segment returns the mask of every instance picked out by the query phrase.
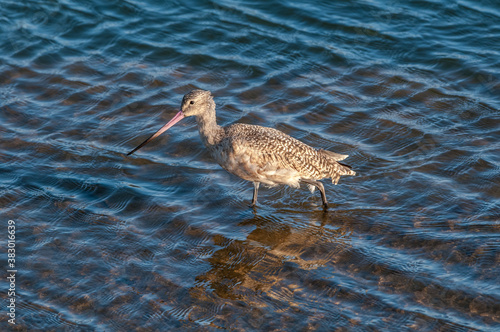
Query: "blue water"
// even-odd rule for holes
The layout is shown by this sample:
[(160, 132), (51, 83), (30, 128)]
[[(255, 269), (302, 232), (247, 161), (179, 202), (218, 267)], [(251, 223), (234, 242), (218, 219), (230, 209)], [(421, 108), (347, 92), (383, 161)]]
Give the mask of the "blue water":
[[(496, 1), (307, 1), (224, 1), (220, 2), (186, 1), (6, 1), (0, 5), (0, 184), (1, 244), (0, 329), (26, 330), (169, 331), (338, 331), (500, 331), (500, 2)], [(184, 94), (195, 88), (213, 91), (220, 125), (238, 122), (274, 127), (314, 147), (351, 155), (346, 160), (358, 176), (342, 178), (337, 186), (324, 181), (330, 209), (323, 213), (319, 193), (285, 187), (261, 188), (257, 210), (249, 209), (253, 186), (218, 167), (202, 145), (193, 119), (187, 118), (129, 158), (126, 154), (175, 115)], [(8, 323), (7, 220), (16, 221), (16, 326)]]

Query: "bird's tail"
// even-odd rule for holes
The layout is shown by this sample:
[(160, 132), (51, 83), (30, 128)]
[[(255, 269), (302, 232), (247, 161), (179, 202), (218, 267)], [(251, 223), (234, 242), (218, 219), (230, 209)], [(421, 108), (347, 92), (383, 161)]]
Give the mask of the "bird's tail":
[(336, 164), (332, 169), (331, 174), (332, 183), (337, 184), (341, 176), (352, 176), (356, 175), (356, 172), (352, 170), (351, 166), (336, 162), (337, 166)]
[(352, 167), (348, 165), (338, 162), (337, 162), (341, 167), (344, 174), (341, 175), (348, 175), (352, 176), (356, 175), (356, 172), (352, 170)]
[(347, 155), (343, 155), (321, 149), (320, 152), (329, 162), (331, 166), (329, 174), (332, 179), (332, 183), (337, 184), (341, 176), (347, 175), (352, 176), (356, 175), (356, 172), (352, 170), (352, 167), (348, 165), (338, 162), (341, 160), (343, 160), (349, 156)]

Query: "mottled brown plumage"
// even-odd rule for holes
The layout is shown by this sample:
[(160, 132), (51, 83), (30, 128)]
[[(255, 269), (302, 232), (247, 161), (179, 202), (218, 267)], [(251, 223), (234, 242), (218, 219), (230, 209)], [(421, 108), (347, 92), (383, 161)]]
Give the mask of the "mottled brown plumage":
[(341, 175), (356, 175), (349, 166), (337, 162), (344, 159), (348, 156), (320, 149), (316, 149), (276, 129), (254, 125), (242, 124), (234, 124), (223, 128), (216, 123), (215, 104), (209, 91), (199, 90), (194, 90), (184, 96), (180, 112), (167, 124), (135, 149), (131, 151), (129, 155), (165, 131), (185, 116), (195, 116), (202, 141), (216, 161), (229, 172), (254, 183), (254, 194), (252, 202), (252, 207), (256, 204), (259, 185), (263, 183), (270, 186), (281, 184), (297, 187), (303, 182), (309, 185), (311, 192), (316, 187), (320, 190), (324, 206), (327, 207), (327, 202), (323, 184), (317, 180), (331, 178), (336, 185)]

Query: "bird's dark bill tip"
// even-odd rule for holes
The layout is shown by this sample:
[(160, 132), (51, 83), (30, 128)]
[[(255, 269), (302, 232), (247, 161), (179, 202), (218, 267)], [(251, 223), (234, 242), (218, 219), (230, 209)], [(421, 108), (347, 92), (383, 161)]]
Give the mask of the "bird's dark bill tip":
[(132, 154), (138, 150), (141, 146), (139, 146), (135, 148), (126, 154), (128, 156), (132, 155)]
[(138, 146), (128, 153), (127, 152), (127, 156), (130, 156), (131, 155), (138, 150), (148, 143), (151, 140), (146, 140), (146, 141), (142, 143), (142, 144)]

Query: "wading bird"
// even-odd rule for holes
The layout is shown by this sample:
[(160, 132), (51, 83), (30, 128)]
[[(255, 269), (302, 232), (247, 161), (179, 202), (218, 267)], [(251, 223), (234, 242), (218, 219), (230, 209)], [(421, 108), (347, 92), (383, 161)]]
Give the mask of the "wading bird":
[(201, 90), (194, 90), (183, 97), (180, 111), (166, 124), (141, 144), (126, 155), (130, 155), (160, 135), (186, 116), (195, 116), (201, 139), (214, 159), (227, 171), (245, 180), (254, 182), (254, 190), (251, 206), (255, 208), (260, 183), (271, 186), (283, 184), (298, 188), (301, 182), (307, 184), (312, 193), (315, 187), (319, 189), (324, 209), (328, 206), (323, 184), (319, 180), (330, 177), (335, 185), (342, 175), (356, 175), (351, 167), (338, 162), (349, 156), (339, 154), (321, 149), (316, 149), (276, 129), (254, 125), (236, 123), (225, 127), (219, 126), (216, 122), (216, 116), (215, 103), (209, 91)]

